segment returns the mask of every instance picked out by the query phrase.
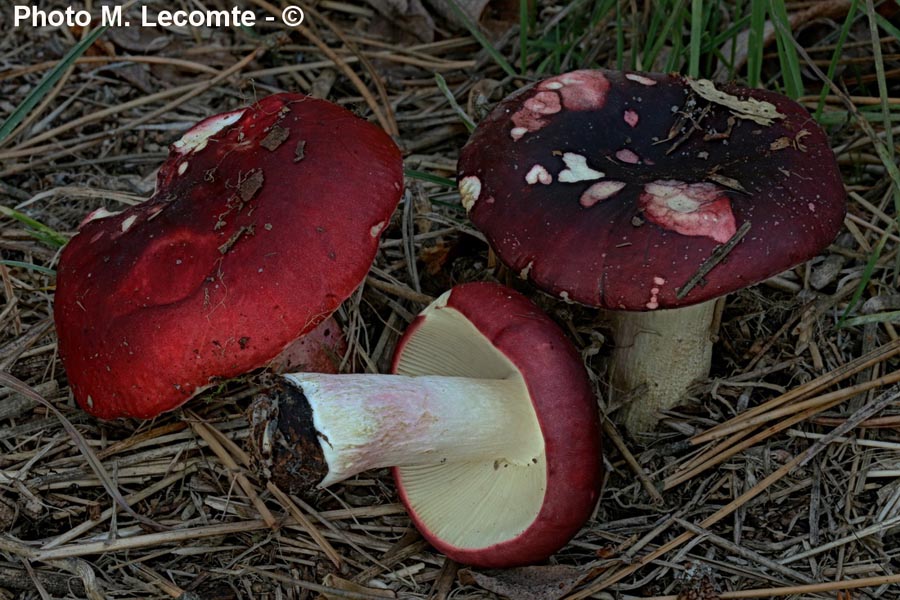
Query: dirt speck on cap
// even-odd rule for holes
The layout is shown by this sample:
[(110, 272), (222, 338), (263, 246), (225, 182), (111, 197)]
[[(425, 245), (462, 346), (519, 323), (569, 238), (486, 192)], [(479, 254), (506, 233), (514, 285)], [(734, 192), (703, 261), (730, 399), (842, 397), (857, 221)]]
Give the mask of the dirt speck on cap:
[(270, 151), (274, 151), (284, 143), (289, 136), (289, 130), (274, 124), (266, 136), (260, 143), (262, 147)]

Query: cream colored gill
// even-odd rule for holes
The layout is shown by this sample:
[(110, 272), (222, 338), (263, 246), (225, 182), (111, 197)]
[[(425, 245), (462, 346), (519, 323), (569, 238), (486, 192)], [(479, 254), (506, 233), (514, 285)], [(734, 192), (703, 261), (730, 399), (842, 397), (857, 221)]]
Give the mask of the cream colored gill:
[(543, 504), (547, 481), (545, 449), (539, 423), (532, 407), (524, 380), (515, 365), (457, 310), (446, 306), (449, 291), (424, 311), (424, 320), (408, 339), (398, 360), (397, 373), (404, 375), (437, 375), (507, 380), (518, 385), (520, 393), (515, 395), (516, 401), (527, 402), (528, 418), (519, 420), (511, 438), (521, 445), (513, 454), (532, 456), (530, 461), (511, 463), (500, 456), (481, 460), (398, 468), (398, 475), (412, 510), (426, 529), (436, 536), (457, 547), (469, 549), (485, 548), (517, 537), (534, 522)]

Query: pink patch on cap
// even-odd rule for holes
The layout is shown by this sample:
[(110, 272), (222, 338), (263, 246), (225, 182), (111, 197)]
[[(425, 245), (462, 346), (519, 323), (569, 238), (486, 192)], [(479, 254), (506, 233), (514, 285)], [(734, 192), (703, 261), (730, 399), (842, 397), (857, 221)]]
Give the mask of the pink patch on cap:
[(653, 310), (659, 307), (658, 299), (658, 295), (660, 291), (660, 287), (666, 283), (665, 279), (656, 275), (653, 280), (654, 287), (650, 288), (651, 296), (649, 300), (645, 305), (647, 309)]
[(561, 110), (560, 100), (557, 94), (550, 92), (540, 92), (524, 102), (523, 106), (531, 112), (541, 115), (555, 114)]
[(639, 200), (640, 206), (648, 220), (663, 228), (674, 231), (683, 235), (708, 237), (719, 243), (726, 243), (736, 232), (735, 218), (732, 212), (730, 200), (719, 187), (707, 182), (690, 184), (673, 180), (659, 180), (645, 185)]
[(628, 149), (621, 149), (615, 153), (616, 158), (620, 161), (625, 163), (632, 164), (637, 164), (640, 162), (640, 158), (632, 151)]
[(523, 108), (516, 112), (511, 119), (514, 125), (511, 135), (515, 141), (521, 138), (525, 133), (538, 131), (547, 125), (547, 116), (560, 112), (562, 108), (559, 97), (555, 92), (544, 91), (537, 94), (523, 103)]
[(645, 305), (647, 308), (652, 310), (658, 308), (659, 305), (658, 302), (659, 287), (655, 287), (651, 289), (651, 296), (649, 300)]
[(561, 95), (563, 104), (566, 109), (578, 111), (593, 110), (598, 110), (604, 106), (610, 85), (609, 81), (602, 72), (589, 70), (578, 70), (545, 80), (539, 85), (539, 89), (555, 90)]
[(598, 202), (606, 199), (614, 195), (626, 186), (626, 183), (617, 181), (602, 181), (592, 185), (584, 192), (580, 198), (580, 204), (586, 208), (590, 208)]
[(624, 119), (627, 124), (633, 128), (636, 127), (639, 121), (639, 116), (637, 112), (631, 109), (624, 110)]

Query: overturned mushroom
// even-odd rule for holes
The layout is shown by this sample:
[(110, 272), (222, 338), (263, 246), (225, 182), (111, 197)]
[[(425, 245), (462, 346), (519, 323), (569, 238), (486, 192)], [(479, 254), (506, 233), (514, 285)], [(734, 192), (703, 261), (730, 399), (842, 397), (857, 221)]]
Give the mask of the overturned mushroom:
[(60, 262), (54, 311), (61, 354), (76, 400), (87, 411), (104, 419), (125, 416), (148, 418), (176, 407), (213, 383), (266, 365), (297, 339), (331, 314), (364, 278), (378, 246), (380, 236), (399, 200), (402, 183), (401, 156), (394, 142), (377, 127), (328, 102), (294, 94), (279, 94), (262, 99), (248, 107), (206, 119), (173, 144), (159, 174), (154, 197), (121, 213), (94, 211), (64, 250)]
[(394, 466), (399, 493), (417, 527), (434, 546), (455, 560), (474, 565), (502, 567), (541, 561), (565, 544), (586, 521), (598, 497), (601, 469), (598, 417), (593, 394), (579, 355), (558, 327), (526, 298), (500, 285), (474, 282), (453, 288), (425, 309), (401, 339), (394, 360), (393, 375), (329, 375), (302, 373), (287, 375), (256, 400), (251, 409), (252, 436), (261, 464), (276, 483), (295, 492), (330, 485), (367, 469)]
[(615, 311), (612, 387), (635, 397), (626, 412), (625, 423), (633, 433), (653, 428), (659, 411), (683, 402), (690, 384), (709, 375), (714, 299), (767, 278), (812, 258), (836, 237), (846, 209), (844, 188), (825, 134), (801, 106), (776, 93), (691, 80), (682, 76), (583, 70), (556, 76), (518, 91), (501, 102), (476, 129), (460, 156), (458, 176), (462, 201), (475, 225), (482, 230), (504, 264), (558, 298)]

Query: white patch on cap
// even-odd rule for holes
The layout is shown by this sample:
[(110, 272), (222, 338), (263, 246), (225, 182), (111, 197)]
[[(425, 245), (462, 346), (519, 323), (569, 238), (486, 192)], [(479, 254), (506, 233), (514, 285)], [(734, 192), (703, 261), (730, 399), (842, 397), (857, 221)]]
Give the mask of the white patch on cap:
[(178, 173), (179, 175), (183, 175), (186, 171), (188, 167), (188, 162), (183, 162), (179, 165), (178, 169)]
[(525, 177), (526, 182), (531, 185), (533, 185), (539, 182), (545, 185), (551, 184), (553, 180), (552, 176), (545, 167), (539, 164), (535, 164), (528, 172)]
[(682, 193), (677, 193), (676, 195), (670, 196), (665, 200), (666, 206), (670, 209), (683, 214), (696, 212), (700, 207), (702, 203)]
[(807, 204), (809, 210), (814, 213), (816, 211), (816, 207), (814, 203), (811, 202)]
[(557, 81), (553, 81), (555, 82), (550, 82), (543, 85), (542, 87), (549, 90), (556, 90), (560, 89), (564, 87), (564, 84)]
[(462, 206), (469, 212), (479, 198), (481, 193), (482, 185), (479, 178), (475, 176), (467, 176), (462, 179), (459, 184), (459, 189), (461, 196)]
[(558, 178), (560, 182), (570, 183), (582, 181), (599, 179), (605, 177), (604, 173), (590, 168), (587, 164), (587, 160), (584, 156), (566, 152), (562, 158), (567, 168), (560, 172)]
[(528, 129), (524, 127), (515, 127), (511, 130), (510, 135), (515, 142), (525, 135), (528, 131)]
[(88, 222), (105, 218), (119, 214), (119, 211), (110, 211), (102, 207), (93, 211), (86, 216), (79, 226), (79, 228), (83, 227)]
[(181, 155), (202, 150), (207, 144), (209, 138), (225, 128), (238, 121), (247, 109), (243, 109), (221, 115), (207, 120), (189, 130), (182, 138), (172, 144), (173, 149)]
[(625, 75), (626, 78), (630, 80), (646, 86), (655, 86), (658, 82), (654, 80), (647, 77), (636, 74), (630, 73)]
[(122, 221), (121, 227), (121, 231), (124, 233), (128, 231), (132, 227), (134, 223), (137, 219), (137, 215), (133, 215)]
[(94, 402), (91, 396), (89, 395), (88, 394), (86, 401), (86, 403), (89, 408), (93, 408), (94, 406)]
[(386, 225), (386, 221), (381, 221), (372, 227), (370, 231), (370, 235), (374, 238), (378, 237), (383, 230)]
[(626, 186), (626, 182), (614, 181), (601, 181), (590, 186), (582, 195), (579, 201), (582, 206), (586, 208), (590, 208), (598, 202), (606, 199), (614, 195)]

